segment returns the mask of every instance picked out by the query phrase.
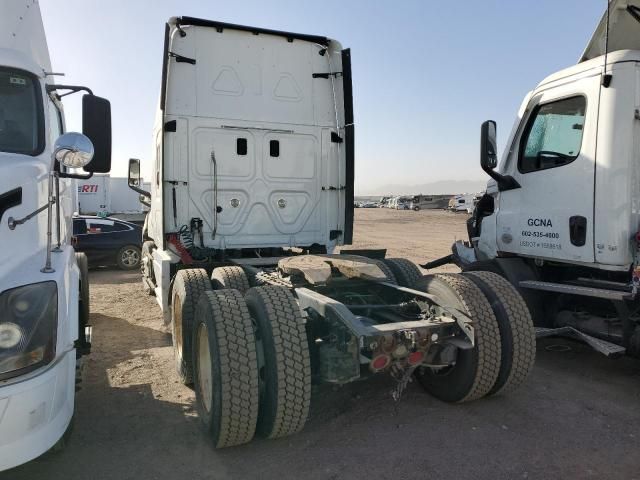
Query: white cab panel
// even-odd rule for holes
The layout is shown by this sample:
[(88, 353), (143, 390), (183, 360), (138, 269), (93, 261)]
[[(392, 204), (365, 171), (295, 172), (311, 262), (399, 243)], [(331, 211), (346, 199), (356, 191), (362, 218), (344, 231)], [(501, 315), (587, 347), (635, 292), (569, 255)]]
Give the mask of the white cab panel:
[[(150, 216), (150, 231), (152, 238), (159, 235), (158, 214), (162, 214), (164, 233), (176, 232), (193, 218), (203, 219), (204, 246), (219, 248), (247, 248), (322, 245), (329, 247), (342, 242), (339, 234), (331, 239), (331, 231), (345, 232), (345, 146), (332, 140), (332, 134), (345, 138), (341, 45), (332, 41), (326, 46), (307, 40), (226, 28), (220, 29), (204, 26), (182, 25), (184, 36), (172, 25), (168, 50), (173, 55), (168, 59), (165, 107), (159, 129), (171, 122), (172, 128), (156, 132), (163, 137), (164, 150), (157, 189), (162, 191), (162, 212), (154, 202)], [(313, 73), (341, 73), (327, 78), (314, 78)]]

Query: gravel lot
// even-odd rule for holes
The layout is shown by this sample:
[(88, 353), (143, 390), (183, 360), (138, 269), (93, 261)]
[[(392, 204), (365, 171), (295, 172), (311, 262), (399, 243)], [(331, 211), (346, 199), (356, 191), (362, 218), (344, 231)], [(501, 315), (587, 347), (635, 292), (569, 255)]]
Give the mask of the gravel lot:
[[(49, 455), (0, 475), (0, 480), (151, 479), (391, 479), (451, 478), (455, 479), (640, 478), (640, 362), (631, 359), (607, 360), (578, 343), (551, 338), (539, 343), (537, 363), (531, 379), (516, 393), (463, 405), (447, 405), (428, 396), (413, 383), (397, 407), (390, 398), (391, 382), (385, 377), (337, 388), (315, 388), (310, 419), (302, 434), (274, 441), (256, 440), (245, 446), (216, 451), (201, 433), (195, 416), (193, 392), (180, 384), (174, 370), (170, 335), (163, 326), (158, 305), (142, 291), (139, 274), (100, 269), (91, 271), (92, 322), (94, 326), (94, 347), (77, 401), (74, 433), (65, 452)], [(466, 215), (432, 211), (411, 212), (363, 208), (356, 211), (356, 247), (389, 247), (389, 256), (403, 256), (419, 262), (447, 254), (452, 240), (464, 237)], [(568, 351), (552, 351), (555, 345), (567, 345)]]

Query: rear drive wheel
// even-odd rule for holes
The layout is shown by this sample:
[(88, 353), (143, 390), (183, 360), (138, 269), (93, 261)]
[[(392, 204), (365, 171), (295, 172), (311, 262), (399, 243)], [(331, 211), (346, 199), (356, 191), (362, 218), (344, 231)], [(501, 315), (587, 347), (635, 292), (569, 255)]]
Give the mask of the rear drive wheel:
[(258, 418), (257, 431), (261, 436), (269, 438), (278, 438), (296, 433), (304, 427), (309, 411), (311, 391), (311, 377), (309, 352), (304, 322), (300, 309), (292, 293), (285, 287), (272, 286), (252, 287), (247, 293), (245, 298), (252, 317), (256, 325), (256, 336), (259, 352), (264, 360), (260, 366), (260, 406)]
[(141, 252), (140, 248), (134, 245), (129, 245), (123, 247), (118, 251), (116, 259), (118, 267), (124, 270), (131, 270), (139, 268), (140, 264)]
[(523, 280), (537, 280), (538, 278), (534, 271), (519, 259), (512, 259), (517, 263), (511, 266), (509, 275), (495, 260), (474, 262), (464, 267), (463, 272), (485, 271), (494, 273), (506, 279), (521, 295), (527, 306), (533, 321), (535, 327), (553, 328), (555, 325), (556, 310), (557, 306), (549, 292), (519, 288), (519, 282)]
[(500, 333), (497, 321), (490, 305), (480, 289), (470, 280), (458, 274), (440, 274), (424, 277), (422, 290), (437, 297), (443, 304), (457, 309), (469, 316), (474, 321), (475, 346), (470, 349), (458, 349), (455, 365), (436, 370), (428, 367), (423, 367), (416, 371), (416, 377), (425, 390), (440, 400), (459, 403), (478, 399), (488, 394), (494, 385), (500, 371), (501, 353)]
[(409, 288), (415, 288), (419, 286), (419, 282), (423, 279), (423, 275), (419, 267), (409, 260), (402, 258), (388, 258), (383, 261), (393, 273), (398, 284), (401, 286)]
[(238, 266), (229, 266), (225, 267), (220, 267), (214, 268), (211, 277), (211, 282), (214, 289), (235, 289), (244, 294), (250, 287), (248, 278), (243, 269)]
[(504, 277), (504, 274), (495, 261), (477, 261), (465, 266), (463, 269), (463, 272), (478, 271), (486, 271), (491, 272)]
[(381, 260), (375, 260), (375, 259), (371, 261), (376, 264), (375, 265), (379, 267), (382, 272), (386, 275), (387, 279), (386, 281), (387, 283), (398, 284), (397, 280), (393, 272), (385, 262)]
[(259, 407), (258, 372), (255, 337), (251, 318), (242, 294), (236, 290), (227, 289), (219, 291), (206, 291), (201, 294), (197, 305), (193, 330), (193, 368), (197, 410), (203, 428), (212, 439), (216, 448), (221, 448), (248, 443), (254, 437)]
[(172, 293), (171, 314), (172, 338), (176, 370), (180, 379), (185, 385), (193, 384), (192, 365), (192, 330), (194, 322), (195, 311), (198, 300), (202, 293), (211, 290), (211, 284), (205, 269), (184, 269), (177, 272), (174, 281)]
[(472, 280), (482, 291), (490, 303), (498, 323), (501, 339), (501, 365), (499, 375), (489, 394), (505, 393), (514, 390), (525, 381), (532, 369), (535, 361), (536, 347), (536, 342), (534, 326), (527, 306), (520, 294), (506, 279), (492, 272), (469, 272), (462, 274)]

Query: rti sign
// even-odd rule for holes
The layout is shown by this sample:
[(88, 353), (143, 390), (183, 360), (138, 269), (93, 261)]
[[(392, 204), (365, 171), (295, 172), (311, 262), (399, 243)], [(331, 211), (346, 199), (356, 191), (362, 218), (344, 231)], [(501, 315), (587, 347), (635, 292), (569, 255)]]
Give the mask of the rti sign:
[(87, 184), (83, 185), (79, 185), (78, 188), (78, 193), (81, 194), (94, 194), (98, 192), (98, 189), (99, 185), (97, 184)]

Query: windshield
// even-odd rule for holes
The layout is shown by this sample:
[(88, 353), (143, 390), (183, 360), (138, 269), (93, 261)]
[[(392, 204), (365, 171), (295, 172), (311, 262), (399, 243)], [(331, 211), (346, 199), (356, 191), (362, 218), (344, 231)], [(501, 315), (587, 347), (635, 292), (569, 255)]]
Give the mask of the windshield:
[(0, 151), (33, 155), (39, 154), (42, 150), (42, 124), (40, 95), (37, 82), (31, 74), (15, 69), (0, 68)]

